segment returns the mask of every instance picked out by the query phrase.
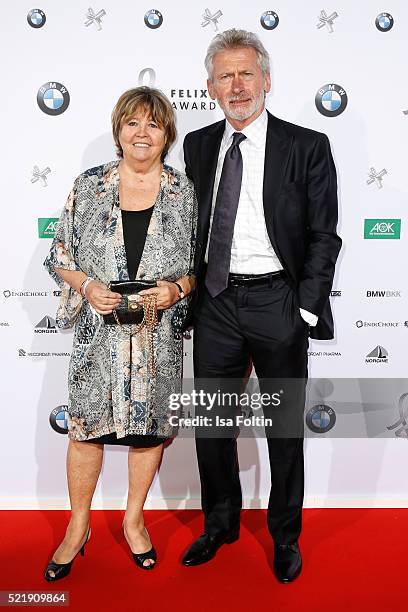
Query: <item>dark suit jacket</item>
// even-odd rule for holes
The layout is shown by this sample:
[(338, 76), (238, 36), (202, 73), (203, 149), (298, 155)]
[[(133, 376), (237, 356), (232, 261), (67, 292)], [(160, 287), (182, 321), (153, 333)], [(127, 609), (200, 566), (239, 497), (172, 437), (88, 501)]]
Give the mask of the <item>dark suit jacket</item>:
[[(337, 217), (337, 189), (336, 172), (327, 135), (289, 123), (275, 117), (268, 112), (263, 191), (263, 202), (266, 226), (271, 243), (298, 296), (299, 307), (319, 316), (317, 327), (310, 327), (310, 337), (320, 339), (333, 339), (334, 328), (329, 299), (335, 268), (335, 264), (341, 245), (341, 240), (336, 233)], [(187, 176), (194, 182), (198, 201), (198, 220), (195, 265), (199, 291), (208, 237), (214, 180), (220, 146), (225, 126), (225, 120), (213, 124), (188, 134), (183, 142)]]

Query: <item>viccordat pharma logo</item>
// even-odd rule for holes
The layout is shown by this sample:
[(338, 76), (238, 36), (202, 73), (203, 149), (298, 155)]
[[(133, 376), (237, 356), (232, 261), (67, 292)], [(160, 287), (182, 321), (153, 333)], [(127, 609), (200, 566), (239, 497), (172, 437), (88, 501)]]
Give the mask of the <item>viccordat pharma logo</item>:
[(364, 219), (364, 239), (400, 239), (401, 225), (401, 219)]
[(40, 109), (45, 113), (49, 115), (60, 115), (68, 108), (70, 101), (70, 96), (68, 91), (65, 86), (58, 82), (47, 82), (38, 89), (37, 96), (37, 102)]
[(39, 238), (54, 238), (58, 226), (59, 220), (58, 218), (38, 218), (38, 234)]
[(67, 413), (68, 405), (61, 405), (53, 409), (50, 415), (49, 420), (51, 426), (57, 433), (64, 434), (68, 434), (68, 411)]
[(346, 92), (339, 84), (324, 84), (317, 92), (315, 98), (315, 104), (318, 111), (323, 115), (327, 117), (334, 117), (340, 115), (346, 108), (348, 100)]

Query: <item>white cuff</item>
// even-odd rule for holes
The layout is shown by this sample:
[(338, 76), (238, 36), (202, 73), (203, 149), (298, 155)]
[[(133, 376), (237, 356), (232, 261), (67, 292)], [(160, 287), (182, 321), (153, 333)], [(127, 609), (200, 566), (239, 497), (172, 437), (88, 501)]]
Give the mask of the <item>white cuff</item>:
[(301, 317), (303, 318), (305, 322), (309, 324), (309, 326), (314, 327), (317, 325), (318, 320), (318, 316), (304, 309), (300, 308), (299, 307)]

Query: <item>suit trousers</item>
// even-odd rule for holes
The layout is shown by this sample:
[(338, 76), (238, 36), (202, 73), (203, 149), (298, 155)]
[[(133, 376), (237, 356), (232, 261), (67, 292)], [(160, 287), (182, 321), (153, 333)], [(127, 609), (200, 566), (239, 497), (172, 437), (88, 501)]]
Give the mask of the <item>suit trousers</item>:
[[(268, 529), (276, 544), (294, 543), (300, 536), (304, 490), (303, 427), (309, 325), (301, 318), (296, 292), (287, 278), (268, 277), (263, 283), (252, 286), (229, 286), (213, 299), (202, 284), (194, 319), (194, 371), (196, 387), (207, 387), (210, 380), (217, 380), (228, 391), (238, 390), (236, 381), (244, 382), (253, 365), (258, 378), (261, 392), (267, 392), (278, 379), (291, 380), (292, 384), (286, 385), (286, 409), (274, 413), (284, 433), (286, 416), (290, 414), (287, 434), (267, 436), (271, 480), (271, 488), (267, 516)], [(242, 502), (236, 434), (204, 434), (196, 431), (196, 447), (201, 484), (202, 504), (205, 520), (205, 533), (214, 534), (239, 530)]]

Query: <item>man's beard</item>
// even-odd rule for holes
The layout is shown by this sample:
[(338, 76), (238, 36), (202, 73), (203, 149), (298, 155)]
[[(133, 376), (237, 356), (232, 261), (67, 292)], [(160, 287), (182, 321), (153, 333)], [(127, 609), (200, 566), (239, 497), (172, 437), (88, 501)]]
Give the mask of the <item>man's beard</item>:
[[(262, 107), (264, 103), (265, 99), (265, 92), (261, 90), (260, 95), (253, 99), (249, 106), (250, 107), (235, 110), (231, 109), (227, 101), (227, 106), (223, 109), (225, 114), (227, 117), (235, 120), (242, 121), (249, 119), (253, 115), (257, 113)], [(231, 98), (229, 102), (238, 100), (243, 98), (242, 96), (238, 98)]]

